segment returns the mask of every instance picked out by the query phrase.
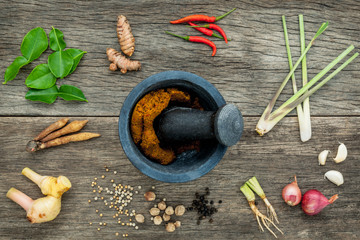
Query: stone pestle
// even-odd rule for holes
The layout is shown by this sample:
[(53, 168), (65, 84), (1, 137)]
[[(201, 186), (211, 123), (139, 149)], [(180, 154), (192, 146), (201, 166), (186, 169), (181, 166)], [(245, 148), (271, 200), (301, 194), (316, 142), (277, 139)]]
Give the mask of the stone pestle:
[(180, 142), (196, 140), (215, 139), (221, 144), (227, 146), (235, 145), (240, 139), (243, 129), (243, 119), (241, 113), (235, 105), (231, 104), (227, 104), (215, 111), (202, 111), (197, 109), (180, 107), (175, 107), (163, 112), (159, 117), (157, 131), (159, 136), (162, 140)]

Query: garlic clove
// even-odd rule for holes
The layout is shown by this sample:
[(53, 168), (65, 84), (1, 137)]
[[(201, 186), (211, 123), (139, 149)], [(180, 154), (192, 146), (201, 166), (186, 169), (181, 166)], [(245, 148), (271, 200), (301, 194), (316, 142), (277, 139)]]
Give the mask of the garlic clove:
[(321, 152), (318, 156), (319, 165), (325, 165), (327, 157), (330, 152), (329, 150), (325, 150)]
[(340, 143), (336, 157), (334, 159), (335, 162), (338, 163), (339, 163), (345, 160), (347, 156), (347, 149), (345, 145), (346, 144)]
[(333, 170), (331, 170), (325, 173), (324, 178), (326, 178), (330, 181), (338, 186), (342, 185), (344, 182), (343, 176), (339, 171)]

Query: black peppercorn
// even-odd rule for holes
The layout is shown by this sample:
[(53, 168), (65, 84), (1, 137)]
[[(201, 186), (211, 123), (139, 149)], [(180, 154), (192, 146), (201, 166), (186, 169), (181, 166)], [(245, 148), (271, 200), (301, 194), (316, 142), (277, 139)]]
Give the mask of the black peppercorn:
[[(208, 218), (206, 217), (210, 217), (209, 223), (210, 222), (211, 223), (214, 221), (211, 217), (212, 215), (217, 212), (217, 210), (214, 206), (214, 201), (212, 200), (207, 200), (206, 197), (210, 192), (209, 188), (205, 188), (206, 193), (204, 194), (199, 194), (197, 191), (195, 194), (196, 199), (192, 201), (192, 206), (185, 209), (190, 211), (194, 210), (198, 212), (198, 217), (197, 224), (199, 225), (201, 220)], [(219, 200), (219, 204), (223, 203), (221, 202), (223, 201)]]

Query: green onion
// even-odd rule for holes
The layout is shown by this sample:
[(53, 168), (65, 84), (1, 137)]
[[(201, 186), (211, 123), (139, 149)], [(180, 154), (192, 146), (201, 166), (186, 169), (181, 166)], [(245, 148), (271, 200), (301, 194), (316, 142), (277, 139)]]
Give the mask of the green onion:
[(255, 201), (255, 195), (251, 189), (249, 188), (247, 184), (244, 184), (244, 185), (240, 187), (240, 189), (245, 196), (248, 201)]
[(275, 210), (266, 197), (266, 196), (258, 181), (255, 176), (254, 176), (246, 182), (246, 185), (248, 185), (264, 202), (267, 207), (267, 213), (271, 220), (275, 219), (278, 224), (279, 222)]
[[(260, 231), (264, 231), (262, 224), (277, 238), (276, 234), (270, 229), (270, 224), (274, 226), (279, 232), (283, 234), (283, 232), (277, 227), (273, 221), (261, 213), (258, 209), (255, 204), (255, 195), (248, 185), (246, 184), (244, 184), (244, 185), (240, 187), (241, 192), (244, 194), (248, 202), (251, 209), (255, 215), (260, 229), (262, 230)], [(261, 223), (260, 221), (261, 218)]]
[(353, 45), (350, 46), (334, 60), (329, 64), (318, 74), (309, 82), (305, 85), (289, 99), (276, 110), (272, 112), (274, 106), (277, 99), (288, 81), (301, 61), (302, 61), (306, 54), (308, 52), (314, 41), (327, 27), (328, 23), (327, 22), (322, 24), (322, 25), (317, 32), (314, 37), (310, 42), (297, 61), (273, 97), (264, 111), (256, 127), (256, 130), (261, 136), (268, 132), (285, 116), (301, 103), (315, 92), (339, 72), (345, 67), (354, 59), (359, 55), (356, 53), (332, 73), (328, 77), (323, 80), (316, 86), (313, 89), (309, 90), (314, 84), (354, 49)]

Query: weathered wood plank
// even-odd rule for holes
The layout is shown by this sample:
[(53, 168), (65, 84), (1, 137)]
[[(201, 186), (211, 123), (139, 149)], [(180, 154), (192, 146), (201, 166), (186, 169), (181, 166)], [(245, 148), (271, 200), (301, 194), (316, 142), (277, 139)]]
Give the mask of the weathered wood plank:
[[(59, 119), (54, 117), (1, 117), (0, 122), (0, 156), (0, 194), (2, 201), (0, 201), (0, 235), (2, 239), (121, 239), (123, 233), (129, 233), (129, 239), (262, 239), (274, 239), (269, 233), (261, 233), (244, 197), (238, 189), (250, 176), (256, 175), (263, 187), (269, 199), (275, 207), (279, 216), (281, 229), (287, 234), (281, 239), (357, 239), (360, 235), (358, 225), (360, 188), (359, 165), (360, 150), (358, 145), (360, 136), (359, 117), (313, 117), (313, 138), (307, 143), (300, 143), (296, 118), (286, 118), (266, 136), (260, 137), (253, 131), (258, 117), (246, 117), (244, 134), (240, 142), (228, 150), (225, 156), (215, 169), (198, 180), (181, 184), (170, 184), (158, 182), (145, 176), (132, 166), (124, 154), (118, 139), (117, 117), (89, 117), (89, 122), (84, 130), (101, 133), (103, 137), (86, 142), (73, 143), (31, 154), (24, 151), (27, 142), (50, 123)], [(56, 220), (48, 223), (32, 225), (25, 219), (24, 211), (4, 196), (10, 187), (15, 187), (35, 198), (42, 196), (38, 188), (21, 174), (21, 170), (27, 166), (42, 174), (57, 175), (64, 174), (72, 181), (73, 187), (63, 198), (62, 211)], [(150, 223), (150, 217), (147, 211), (153, 203), (145, 203), (141, 195), (154, 185), (159, 198), (166, 197), (168, 202), (174, 205), (180, 203), (190, 205), (196, 191), (202, 192), (206, 186), (211, 188), (211, 199), (223, 200), (218, 213), (214, 215), (214, 223), (203, 222), (200, 226), (196, 225), (196, 214), (191, 212), (180, 218), (183, 226), (172, 234), (165, 233), (163, 226), (155, 226)], [(106, 178), (97, 182), (110, 184), (112, 178), (119, 183), (142, 186), (140, 194), (135, 196), (131, 206), (139, 212), (145, 213), (147, 220), (138, 230), (118, 225), (112, 217), (113, 210), (97, 203), (88, 204), (87, 200), (94, 197), (90, 185), (94, 177), (99, 177), (104, 174)], [(340, 198), (320, 214), (312, 217), (306, 216), (299, 207), (291, 208), (285, 205), (281, 197), (281, 189), (291, 181), (294, 174), (297, 175), (299, 185), (303, 192), (313, 188), (320, 190), (328, 197), (338, 193)], [(331, 168), (343, 172), (345, 183), (339, 187), (323, 179), (323, 174)], [(335, 155), (339, 140), (348, 146), (349, 155), (346, 161), (337, 165), (330, 159)], [(317, 161), (317, 153), (329, 148), (332, 152), (325, 166), (319, 167)], [(96, 207), (105, 215), (102, 219), (109, 224), (98, 233), (96, 229), (101, 220), (95, 213)], [(110, 172), (104, 172), (104, 165), (110, 166)], [(260, 210), (265, 211), (263, 204), (258, 200)], [(121, 237), (115, 238), (115, 232), (119, 232)], [(72, 121), (84, 117), (72, 117)], [(113, 170), (117, 170), (117, 175), (113, 175)], [(89, 221), (93, 222), (93, 226), (89, 226)]]
[[(358, 45), (358, 34), (360, 30), (359, 1), (354, 0), (340, 1), (247, 1), (228, 1), (224, 3), (217, 1), (209, 1), (205, 4), (201, 1), (185, 1), (175, 3), (167, 1), (109, 1), (105, 3), (96, 1), (61, 1), (51, 2), (43, 0), (37, 1), (14, 1), (8, 2), (1, 0), (0, 5), (0, 30), (2, 34), (0, 41), (0, 75), (3, 76), (6, 68), (16, 56), (20, 55), (19, 47), (23, 37), (31, 28), (41, 25), (48, 33), (52, 25), (63, 30), (68, 47), (79, 48), (88, 51), (75, 72), (64, 80), (58, 80), (59, 85), (64, 83), (75, 85), (82, 89), (90, 103), (70, 103), (59, 99), (54, 105), (31, 102), (24, 99), (27, 89), (23, 83), (27, 76), (36, 65), (45, 62), (51, 51), (47, 51), (39, 59), (24, 67), (14, 81), (0, 87), (0, 115), (6, 116), (17, 115), (73, 115), (117, 116), (120, 110), (121, 104), (133, 87), (147, 77), (158, 72), (169, 70), (184, 70), (200, 75), (215, 85), (229, 102), (236, 103), (245, 115), (260, 115), (262, 111), (288, 71), (287, 59), (284, 44), (281, 20), (281, 15), (286, 14), (294, 60), (299, 54), (297, 14), (304, 13), (306, 28), (306, 38), (308, 42), (323, 21), (329, 20), (330, 24), (329, 28), (318, 40), (308, 56), (309, 76), (313, 76), (350, 44)], [(359, 67), (360, 59), (356, 60), (312, 98), (311, 105), (313, 115), (359, 115), (360, 89), (358, 82), (360, 78)], [(234, 7), (239, 9), (219, 23), (233, 40), (226, 45), (220, 40), (214, 40), (219, 49), (215, 58), (210, 57), (210, 50), (208, 46), (186, 42), (164, 34), (164, 30), (186, 35), (200, 35), (194, 30), (189, 29), (182, 25), (170, 25), (168, 21), (188, 14), (197, 13), (220, 15)], [(136, 40), (136, 49), (133, 58), (141, 61), (143, 65), (141, 72), (124, 74), (109, 72), (105, 52), (106, 47), (119, 48), (115, 32), (116, 17), (119, 13), (126, 15), (130, 21)], [(292, 92), (289, 84), (280, 99), (284, 100)]]

